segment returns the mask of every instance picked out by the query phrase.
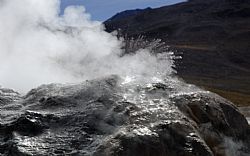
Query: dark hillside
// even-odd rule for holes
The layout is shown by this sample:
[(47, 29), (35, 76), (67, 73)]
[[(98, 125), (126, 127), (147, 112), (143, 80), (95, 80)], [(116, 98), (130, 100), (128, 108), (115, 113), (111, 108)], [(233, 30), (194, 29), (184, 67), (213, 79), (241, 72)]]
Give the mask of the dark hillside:
[(190, 0), (190, 1), (154, 9), (149, 9), (141, 10), (131, 14), (126, 11), (127, 17), (119, 17), (119, 14), (109, 19), (105, 23), (107, 31), (120, 30), (123, 35), (131, 36), (145, 35), (148, 39), (155, 38), (159, 38), (163, 40), (175, 50), (183, 56), (183, 60), (177, 60), (177, 68), (179, 75), (187, 81), (207, 88), (229, 98), (237, 104), (246, 105), (250, 105), (250, 29), (250, 0)]

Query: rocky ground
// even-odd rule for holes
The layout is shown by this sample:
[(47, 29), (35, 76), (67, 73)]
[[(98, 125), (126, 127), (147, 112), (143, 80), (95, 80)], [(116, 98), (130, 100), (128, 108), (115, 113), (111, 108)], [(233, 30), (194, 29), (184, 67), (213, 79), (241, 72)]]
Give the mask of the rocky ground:
[(242, 106), (250, 106), (250, 51), (250, 0), (189, 0), (189, 1), (170, 6), (153, 9), (149, 8), (142, 10), (132, 10), (119, 13), (108, 20), (104, 22), (108, 32), (118, 30), (123, 35), (127, 37), (135, 37), (140, 35), (144, 35), (149, 39), (156, 38), (160, 38), (169, 45), (176, 54), (182, 56), (182, 60), (176, 60), (178, 74), (186, 81), (203, 87), (219, 94), (224, 97), (228, 98), (236, 104)]
[(55, 84), (43, 85), (30, 91), (27, 95), (23, 96), (9, 89), (0, 88), (0, 154), (4, 156), (41, 155), (65, 155), (80, 156), (84, 155), (109, 156), (113, 155), (126, 156), (160, 156), (195, 156), (199, 155), (208, 156), (218, 155), (216, 156), (245, 156), (250, 154), (250, 128), (245, 118), (231, 102), (212, 93), (184, 83), (175, 78), (166, 78), (165, 82), (159, 83), (149, 83), (145, 84), (135, 82), (127, 83), (121, 78), (117, 76), (110, 76), (110, 77), (88, 81), (78, 84)]

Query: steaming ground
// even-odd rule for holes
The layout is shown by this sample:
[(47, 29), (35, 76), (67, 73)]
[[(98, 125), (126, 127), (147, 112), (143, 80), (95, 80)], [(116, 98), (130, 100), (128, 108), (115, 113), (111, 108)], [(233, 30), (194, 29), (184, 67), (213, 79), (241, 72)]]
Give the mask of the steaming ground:
[(150, 50), (144, 49), (140, 49), (136, 54), (120, 57), (123, 42), (119, 40), (113, 34), (105, 33), (103, 25), (99, 22), (90, 20), (90, 15), (86, 13), (84, 7), (67, 7), (63, 15), (59, 16), (60, 0), (45, 0), (41, 1), (27, 0), (2, 0), (0, 8), (0, 83), (3, 87), (12, 88), (21, 92), (26, 92), (30, 89), (42, 84), (53, 83), (72, 83), (112, 74), (117, 74), (126, 79), (137, 80), (143, 78), (143, 81), (159, 80), (164, 75), (168, 75), (172, 73), (172, 62), (167, 53), (156, 56), (150, 55)]

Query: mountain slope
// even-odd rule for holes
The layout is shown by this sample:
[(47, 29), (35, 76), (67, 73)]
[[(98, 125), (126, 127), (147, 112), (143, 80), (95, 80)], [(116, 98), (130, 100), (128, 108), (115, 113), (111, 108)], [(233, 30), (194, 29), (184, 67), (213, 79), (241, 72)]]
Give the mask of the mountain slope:
[[(180, 3), (175, 5), (152, 9), (146, 9), (131, 15), (127, 13), (127, 17), (119, 17), (119, 14), (111, 18), (104, 23), (108, 32), (119, 30), (122, 34), (130, 37), (132, 36), (145, 35), (148, 39), (159, 38), (171, 46), (178, 55), (182, 54), (183, 60), (176, 60), (177, 70), (180, 76), (190, 83), (194, 83), (216, 92), (224, 96), (241, 105), (250, 105), (250, 51), (250, 1), (246, 0), (209, 0), (205, 1), (199, 0), (191, 0), (191, 1)], [(236, 94), (240, 96), (230, 96)]]

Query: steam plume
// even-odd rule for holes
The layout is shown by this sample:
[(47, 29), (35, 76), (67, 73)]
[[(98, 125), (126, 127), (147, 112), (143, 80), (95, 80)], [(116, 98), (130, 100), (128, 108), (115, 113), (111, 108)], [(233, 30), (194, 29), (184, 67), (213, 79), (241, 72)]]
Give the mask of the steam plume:
[(72, 83), (107, 75), (112, 74), (117, 74), (123, 77), (129, 76), (138, 77), (151, 77), (163, 74), (168, 74), (172, 72), (172, 62), (167, 54), (163, 54), (156, 56), (152, 56), (149, 49), (142, 49), (138, 48), (138, 52), (121, 57), (123, 42), (117, 39), (115, 35), (105, 32), (103, 25), (99, 22), (90, 20), (90, 15), (86, 13), (83, 6), (67, 7), (63, 15), (59, 17), (60, 1), (58, 0), (2, 0), (0, 7), (0, 85), (10, 88), (25, 92), (32, 88), (45, 83)]

